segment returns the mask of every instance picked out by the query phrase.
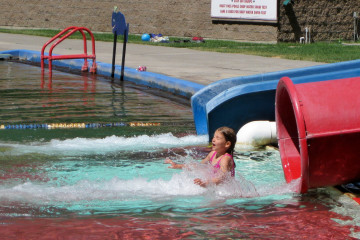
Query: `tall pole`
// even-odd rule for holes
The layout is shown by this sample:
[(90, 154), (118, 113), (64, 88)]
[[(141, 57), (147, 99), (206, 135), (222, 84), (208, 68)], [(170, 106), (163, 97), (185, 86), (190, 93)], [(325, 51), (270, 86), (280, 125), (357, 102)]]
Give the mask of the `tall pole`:
[(114, 78), (115, 64), (116, 49), (117, 41), (117, 33), (115, 30), (114, 36), (113, 51), (112, 66), (111, 78)]
[(124, 79), (124, 72), (125, 58), (126, 50), (127, 36), (128, 26), (130, 25), (127, 25), (126, 29), (124, 31), (124, 38), (123, 47), (122, 60), (121, 75), (120, 80), (123, 81)]

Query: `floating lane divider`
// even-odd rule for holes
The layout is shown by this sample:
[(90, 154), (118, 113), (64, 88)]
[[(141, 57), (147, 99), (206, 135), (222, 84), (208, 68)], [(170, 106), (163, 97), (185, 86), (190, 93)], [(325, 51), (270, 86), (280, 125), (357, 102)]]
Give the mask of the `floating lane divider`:
[(0, 125), (0, 130), (13, 129), (60, 129), (81, 128), (92, 128), (113, 127), (122, 127), (126, 126), (135, 127), (144, 127), (159, 126), (163, 125), (161, 123), (145, 122), (131, 122), (129, 123), (120, 122), (116, 123), (62, 123), (40, 124), (22, 124), (4, 125)]

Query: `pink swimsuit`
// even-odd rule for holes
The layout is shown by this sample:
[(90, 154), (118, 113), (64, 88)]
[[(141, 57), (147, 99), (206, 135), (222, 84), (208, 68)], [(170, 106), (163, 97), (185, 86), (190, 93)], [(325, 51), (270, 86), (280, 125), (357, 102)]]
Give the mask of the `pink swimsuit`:
[[(234, 161), (231, 155), (227, 153), (223, 155), (213, 167), (216, 169), (220, 169), (220, 161), (222, 160), (223, 156), (227, 155), (230, 156), (234, 164), (234, 168), (231, 169), (231, 176), (234, 177), (235, 175), (235, 168), (236, 166)], [(214, 153), (209, 161), (209, 163), (213, 164), (212, 163), (212, 162), (217, 153), (218, 152), (214, 152)]]

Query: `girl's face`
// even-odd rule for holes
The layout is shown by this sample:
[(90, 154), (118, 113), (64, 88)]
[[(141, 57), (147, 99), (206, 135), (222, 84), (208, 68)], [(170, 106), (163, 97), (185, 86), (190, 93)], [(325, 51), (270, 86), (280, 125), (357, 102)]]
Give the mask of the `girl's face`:
[(226, 141), (225, 137), (224, 136), (220, 131), (216, 131), (212, 140), (212, 149), (213, 151), (217, 151), (226, 152), (226, 151), (230, 146), (231, 145), (230, 141)]

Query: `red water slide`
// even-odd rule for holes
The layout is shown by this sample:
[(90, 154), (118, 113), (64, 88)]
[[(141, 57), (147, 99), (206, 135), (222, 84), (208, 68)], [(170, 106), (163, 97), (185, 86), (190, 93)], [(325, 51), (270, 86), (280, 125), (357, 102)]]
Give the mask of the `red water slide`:
[(360, 180), (360, 77), (324, 81), (299, 84), (294, 85), (290, 78), (284, 77), (279, 81), (276, 92), (276, 106), (275, 113), (276, 117), (279, 148), (285, 177), (287, 182), (295, 180), (299, 181), (297, 192), (305, 193), (309, 188), (338, 185)]

